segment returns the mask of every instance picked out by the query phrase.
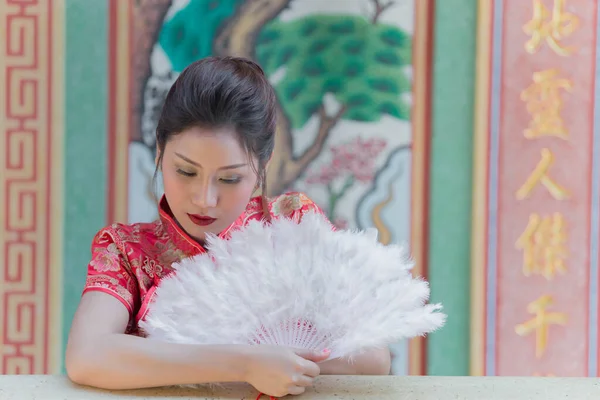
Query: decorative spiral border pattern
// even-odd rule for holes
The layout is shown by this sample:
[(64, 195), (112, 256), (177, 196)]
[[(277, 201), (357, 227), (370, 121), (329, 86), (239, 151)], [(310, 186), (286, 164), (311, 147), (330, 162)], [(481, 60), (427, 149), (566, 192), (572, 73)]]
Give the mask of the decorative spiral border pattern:
[(60, 302), (60, 278), (62, 267), (60, 260), (62, 241), (62, 190), (63, 102), (62, 93), (54, 93), (55, 88), (62, 92), (62, 65), (53, 65), (54, 60), (62, 61), (63, 38), (62, 33), (64, 0), (1, 0), (0, 5), (0, 81), (0, 128), (2, 144), (0, 148), (0, 298), (0, 374), (42, 374), (55, 372), (60, 349)]

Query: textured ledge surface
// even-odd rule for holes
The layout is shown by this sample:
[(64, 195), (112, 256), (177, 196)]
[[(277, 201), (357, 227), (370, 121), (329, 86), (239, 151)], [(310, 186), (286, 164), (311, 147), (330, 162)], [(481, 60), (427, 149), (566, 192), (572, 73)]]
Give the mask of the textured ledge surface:
[[(517, 378), (495, 377), (402, 377), (396, 376), (374, 377), (349, 377), (323, 376), (318, 379), (314, 387), (301, 396), (288, 398), (306, 399), (355, 400), (369, 399), (384, 400), (513, 400), (520, 399), (545, 400), (572, 399), (583, 400), (600, 399), (600, 378)], [(257, 393), (251, 386), (239, 384), (229, 385), (211, 390), (206, 389), (166, 388), (120, 391), (105, 391), (73, 385), (65, 376), (43, 375), (0, 375), (0, 400), (93, 400), (116, 399), (124, 400), (167, 399), (187, 400), (210, 399), (256, 399)], [(268, 395), (261, 398), (268, 400)]]

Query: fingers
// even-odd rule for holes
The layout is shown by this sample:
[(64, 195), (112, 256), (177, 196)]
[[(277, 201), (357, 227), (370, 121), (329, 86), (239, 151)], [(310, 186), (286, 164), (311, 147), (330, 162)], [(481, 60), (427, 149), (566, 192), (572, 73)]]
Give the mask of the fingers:
[(298, 373), (292, 377), (288, 384), (286, 388), (282, 390), (277, 392), (272, 396), (279, 397), (283, 397), (289, 394), (292, 395), (298, 395), (304, 393), (307, 387), (314, 385), (314, 378), (309, 376)]
[(306, 389), (305, 387), (299, 386), (292, 386), (288, 391), (289, 394), (294, 395), (299, 395), (304, 393)]
[(294, 386), (298, 386), (303, 387), (311, 386), (314, 382), (314, 378), (306, 375), (298, 375), (294, 380)]
[(320, 368), (316, 363), (302, 359), (300, 361), (300, 370), (303, 375), (314, 378), (320, 375)]
[(298, 349), (294, 351), (297, 355), (307, 360), (315, 362), (320, 362), (325, 360), (330, 356), (330, 352), (329, 350), (325, 350), (321, 352), (312, 350), (302, 349)]
[(306, 389), (306, 387), (310, 386), (314, 383), (314, 379), (310, 377), (303, 375), (299, 375), (293, 379), (293, 383), (287, 387), (286, 393), (282, 392), (274, 396), (279, 397), (283, 397), (288, 394), (293, 395), (298, 395), (304, 393)]
[(307, 376), (299, 375), (294, 378), (294, 382), (288, 386), (285, 392), (281, 392), (274, 396), (279, 397), (283, 397), (288, 394), (293, 395), (298, 395), (304, 393), (307, 387), (312, 386), (314, 382), (314, 379)]

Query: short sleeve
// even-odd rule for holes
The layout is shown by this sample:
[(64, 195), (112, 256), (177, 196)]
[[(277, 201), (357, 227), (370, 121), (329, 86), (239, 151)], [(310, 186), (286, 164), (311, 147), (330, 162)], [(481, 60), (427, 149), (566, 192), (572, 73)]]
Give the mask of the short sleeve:
[(100, 291), (111, 295), (123, 303), (130, 313), (131, 316), (134, 313), (135, 305), (139, 303), (139, 289), (137, 284), (137, 280), (132, 272), (129, 263), (122, 250), (118, 245), (115, 240), (116, 235), (111, 231), (111, 228), (106, 228), (98, 233), (94, 238), (91, 248), (92, 255), (87, 270), (87, 276), (83, 293), (91, 291)]

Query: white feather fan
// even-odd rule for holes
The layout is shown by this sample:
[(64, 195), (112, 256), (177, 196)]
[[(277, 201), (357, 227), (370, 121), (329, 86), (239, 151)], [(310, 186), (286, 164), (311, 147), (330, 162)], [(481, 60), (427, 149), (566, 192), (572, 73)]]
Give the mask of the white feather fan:
[(401, 340), (430, 332), (444, 325), (445, 315), (438, 311), (442, 306), (426, 304), (429, 294), (428, 283), (421, 279), (413, 279), (410, 270), (413, 264), (402, 247), (395, 245), (382, 246), (377, 240), (376, 231), (332, 231), (330, 223), (320, 214), (310, 213), (305, 215), (300, 223), (286, 219), (279, 219), (267, 224), (256, 221), (241, 230), (232, 233), (228, 241), (211, 236), (207, 240), (208, 253), (184, 260), (173, 265), (175, 272), (164, 278), (156, 290), (155, 297), (146, 317), (139, 325), (148, 337), (178, 343), (213, 344), (271, 344), (318, 350), (330, 349), (332, 358), (350, 356), (368, 348), (381, 347)]

